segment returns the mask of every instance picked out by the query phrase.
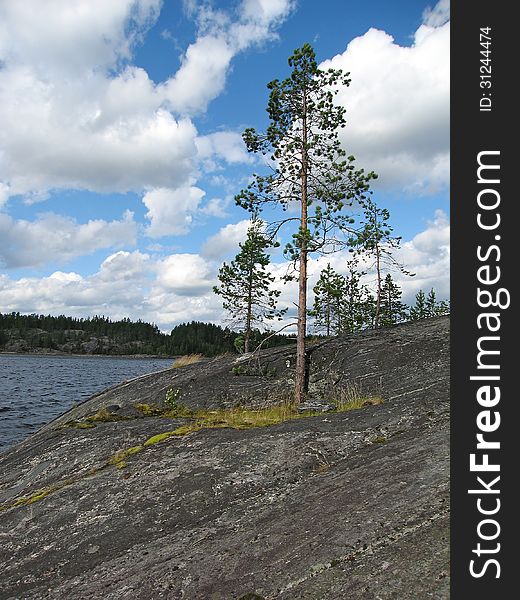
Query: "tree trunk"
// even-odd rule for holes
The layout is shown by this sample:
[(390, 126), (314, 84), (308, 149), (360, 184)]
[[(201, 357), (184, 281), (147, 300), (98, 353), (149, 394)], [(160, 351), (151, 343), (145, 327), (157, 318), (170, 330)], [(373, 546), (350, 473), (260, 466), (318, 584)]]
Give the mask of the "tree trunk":
[(252, 272), (253, 266), (249, 272), (248, 283), (248, 293), (247, 304), (246, 323), (244, 337), (244, 353), (249, 353), (250, 351), (251, 326), (252, 322), (252, 285), (253, 287), (252, 278)]
[[(298, 310), (297, 340), (296, 349), (295, 389), (294, 399), (296, 404), (300, 403), (304, 400), (306, 379), (306, 346), (305, 342), (306, 330), (306, 306), (307, 284), (307, 251), (301, 248), (299, 266), (300, 266), (299, 281)], [(303, 209), (302, 211), (302, 219), (303, 217)], [(307, 208), (305, 203), (305, 209)]]
[(295, 404), (300, 404), (304, 399), (306, 389), (306, 347), (305, 338), (306, 334), (307, 278), (307, 267), (308, 255), (307, 246), (308, 208), (307, 185), (308, 170), (307, 141), (306, 98), (304, 91), (303, 104), (302, 133), (302, 160), (301, 183), (301, 206), (300, 233), (302, 236), (300, 246), (299, 269), (298, 319), (297, 330), (296, 358), (295, 379), (295, 387), (294, 398)]
[(376, 244), (376, 258), (377, 280), (377, 291), (376, 306), (374, 322), (374, 327), (377, 329), (379, 326), (379, 320), (381, 300), (382, 287), (381, 283), (380, 252), (379, 245)]

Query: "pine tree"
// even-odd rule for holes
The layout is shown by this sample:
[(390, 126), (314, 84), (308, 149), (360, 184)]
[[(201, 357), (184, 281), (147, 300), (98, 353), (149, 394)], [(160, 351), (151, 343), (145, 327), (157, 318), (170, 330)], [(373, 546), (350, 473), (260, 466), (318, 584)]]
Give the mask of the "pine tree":
[(344, 279), (344, 287), (341, 317), (341, 333), (352, 333), (364, 329), (372, 325), (375, 308), (375, 301), (373, 297), (366, 286), (361, 283), (361, 278), (365, 273), (358, 271), (358, 261), (356, 257), (347, 262), (348, 272)]
[(402, 273), (410, 276), (414, 275), (403, 267), (393, 256), (393, 251), (399, 247), (401, 238), (393, 235), (393, 228), (389, 225), (390, 213), (386, 208), (379, 208), (370, 197), (361, 199), (360, 204), (363, 209), (364, 216), (361, 222), (362, 227), (350, 239), (350, 244), (356, 248), (355, 254), (365, 256), (373, 262), (368, 267), (374, 269), (376, 274), (376, 300), (373, 324), (375, 328), (380, 327), (380, 318), (383, 289), (383, 269), (390, 270), (397, 270)]
[(388, 273), (385, 278), (381, 292), (381, 300), (379, 326), (385, 326), (394, 325), (406, 319), (406, 305), (401, 302), (402, 292), (398, 285), (394, 282), (390, 273)]
[(224, 263), (217, 275), (221, 285), (213, 288), (214, 292), (222, 297), (224, 309), (230, 313), (231, 320), (243, 330), (243, 346), (246, 353), (251, 350), (251, 341), (253, 326), (258, 325), (263, 325), (265, 320), (269, 320), (281, 317), (285, 311), (279, 311), (276, 307), (277, 301), (280, 291), (270, 289), (275, 278), (268, 273), (267, 268), (271, 260), (265, 251), (272, 244), (263, 231), (263, 224), (259, 219), (253, 218), (249, 227), (246, 240), (239, 244), (240, 251), (229, 265)]
[(318, 68), (313, 48), (307, 44), (295, 51), (287, 62), (292, 69), (291, 76), (281, 81), (276, 79), (267, 84), (270, 94), (267, 110), (270, 122), (266, 132), (261, 134), (250, 128), (242, 134), (249, 152), (270, 154), (274, 172), (266, 176), (255, 175), (252, 183), (236, 196), (236, 203), (254, 213), (267, 205), (280, 207), (284, 210), (297, 206), (299, 216), (292, 216), (271, 222), (270, 232), (274, 237), (283, 228), (293, 226), (291, 243), (286, 245), (285, 254), (294, 264), (298, 278), (296, 371), (295, 376), (295, 403), (301, 402), (305, 393), (306, 379), (307, 273), (308, 256), (315, 252), (325, 253), (337, 250), (341, 234), (351, 230), (352, 218), (343, 211), (346, 206), (362, 198), (369, 189), (369, 181), (376, 175), (355, 169), (353, 156), (346, 156), (338, 137), (338, 128), (345, 126), (345, 109), (334, 104), (334, 96), (341, 85), (349, 85), (350, 80), (341, 70), (329, 69), (325, 71)]
[(409, 313), (409, 317), (411, 321), (427, 318), (428, 314), (426, 304), (426, 297), (423, 290), (419, 290), (415, 298), (415, 305), (410, 308)]
[(427, 297), (421, 289), (417, 294), (415, 306), (411, 307), (409, 311), (409, 316), (410, 320), (416, 320), (450, 314), (450, 306), (449, 301), (444, 300), (439, 302), (436, 298), (435, 290), (432, 288)]
[(319, 279), (313, 289), (314, 293), (314, 300), (313, 309), (309, 312), (309, 316), (314, 317), (314, 322), (315, 328), (319, 331), (324, 331), (327, 336), (336, 335), (341, 332), (341, 324), (342, 320), (341, 311), (342, 299), (345, 289), (345, 279), (331, 267), (329, 262), (327, 267), (321, 271)]
[(436, 307), (435, 310), (435, 315), (438, 316), (445, 315), (449, 315), (451, 310), (450, 306), (450, 302), (448, 300), (445, 300), (438, 302)]

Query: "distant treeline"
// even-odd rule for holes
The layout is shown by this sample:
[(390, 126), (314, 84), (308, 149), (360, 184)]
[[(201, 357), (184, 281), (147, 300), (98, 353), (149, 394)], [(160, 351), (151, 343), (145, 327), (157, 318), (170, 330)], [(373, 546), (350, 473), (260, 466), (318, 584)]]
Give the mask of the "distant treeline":
[[(115, 321), (103, 316), (84, 318), (44, 315), (23, 315), (17, 312), (6, 314), (0, 313), (0, 351), (28, 352), (40, 350), (64, 352), (74, 354), (143, 355), (175, 356), (193, 353), (200, 353), (206, 356), (213, 356), (228, 352), (236, 352), (240, 345), (240, 335), (232, 330), (212, 324), (194, 321), (176, 326), (169, 334), (162, 333), (156, 325), (139, 320), (134, 322), (127, 318)], [(271, 347), (285, 344), (291, 341), (291, 336), (277, 335), (268, 339), (263, 347)], [(257, 343), (268, 334), (255, 333)]]

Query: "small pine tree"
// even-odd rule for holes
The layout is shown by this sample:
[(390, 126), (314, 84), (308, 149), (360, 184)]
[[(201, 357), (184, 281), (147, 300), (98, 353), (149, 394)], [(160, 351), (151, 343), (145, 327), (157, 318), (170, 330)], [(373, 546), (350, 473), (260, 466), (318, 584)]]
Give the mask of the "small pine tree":
[(271, 245), (270, 241), (263, 231), (263, 225), (260, 220), (253, 218), (249, 227), (246, 240), (239, 244), (240, 251), (229, 265), (224, 263), (218, 274), (220, 285), (213, 288), (214, 292), (222, 297), (224, 309), (230, 313), (231, 320), (243, 330), (243, 348), (246, 353), (251, 350), (252, 329), (256, 325), (263, 326), (265, 320), (271, 320), (282, 316), (286, 310), (277, 310), (277, 301), (280, 291), (271, 289), (271, 285), (276, 279), (267, 272), (270, 260), (265, 250)]
[(437, 303), (435, 290), (432, 288), (429, 293), (426, 299), (425, 306), (425, 310), (428, 317), (432, 317), (436, 315), (436, 311)]
[(344, 333), (352, 333), (370, 327), (373, 319), (375, 308), (375, 300), (366, 286), (361, 283), (361, 278), (365, 273), (357, 271), (358, 260), (355, 258), (348, 262), (348, 273), (345, 277), (344, 284), (341, 330)]
[(406, 319), (406, 305), (401, 302), (402, 292), (398, 285), (394, 282), (390, 273), (386, 275), (381, 292), (380, 316), (379, 323), (380, 326), (387, 326), (394, 325)]
[(445, 300), (438, 302), (435, 311), (436, 316), (447, 315), (449, 315), (451, 310), (450, 306), (450, 302), (446, 300)]
[(426, 304), (426, 297), (422, 289), (416, 294), (415, 301), (415, 306), (410, 307), (409, 314), (409, 319), (413, 321), (423, 319), (429, 317)]
[(370, 197), (364, 197), (360, 202), (363, 212), (362, 228), (355, 235), (350, 237), (350, 245), (354, 247), (356, 256), (363, 255), (373, 262), (369, 267), (374, 269), (376, 274), (376, 300), (373, 321), (373, 327), (378, 328), (381, 324), (381, 309), (383, 294), (383, 268), (395, 270), (409, 276), (415, 275), (403, 267), (393, 256), (393, 251), (400, 246), (401, 237), (392, 236), (393, 228), (389, 223), (390, 213), (386, 208), (379, 208)]
[(445, 300), (439, 302), (436, 298), (435, 290), (432, 288), (427, 297), (421, 289), (417, 294), (415, 306), (409, 308), (409, 320), (416, 320), (450, 314), (450, 302)]
[(314, 317), (314, 326), (317, 331), (324, 331), (327, 336), (336, 335), (340, 332), (341, 326), (341, 308), (343, 291), (345, 282), (343, 276), (336, 272), (329, 263), (326, 268), (322, 270), (319, 278), (313, 289), (314, 293), (314, 300), (313, 309), (309, 311), (309, 315)]

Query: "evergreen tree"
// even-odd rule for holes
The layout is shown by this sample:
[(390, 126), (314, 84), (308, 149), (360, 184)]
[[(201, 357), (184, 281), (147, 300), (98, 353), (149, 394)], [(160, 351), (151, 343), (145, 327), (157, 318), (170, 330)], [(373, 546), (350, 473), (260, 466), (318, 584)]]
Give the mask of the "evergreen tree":
[(438, 316), (445, 315), (449, 315), (451, 310), (450, 306), (450, 302), (446, 300), (445, 300), (438, 302), (435, 309), (435, 315)]
[(401, 302), (402, 292), (398, 285), (394, 282), (390, 273), (388, 273), (385, 278), (381, 291), (381, 300), (379, 326), (385, 326), (394, 325), (406, 319), (406, 305)]
[(306, 349), (305, 342), (307, 319), (307, 265), (309, 255), (314, 252), (326, 253), (337, 250), (341, 234), (351, 230), (352, 218), (343, 211), (344, 207), (363, 197), (369, 188), (369, 182), (375, 175), (354, 169), (354, 156), (347, 157), (338, 140), (338, 128), (345, 126), (345, 109), (334, 104), (334, 96), (341, 85), (349, 85), (350, 80), (340, 69), (319, 70), (313, 48), (307, 44), (295, 51), (287, 62), (292, 69), (291, 76), (281, 81), (276, 79), (267, 84), (270, 94), (267, 110), (270, 122), (266, 132), (261, 134), (250, 128), (242, 134), (249, 152), (270, 154), (274, 171), (266, 176), (255, 175), (253, 182), (236, 197), (237, 204), (255, 213), (266, 205), (279, 206), (285, 211), (290, 207), (298, 207), (298, 215), (271, 222), (270, 232), (274, 237), (283, 226), (293, 226), (291, 243), (287, 244), (285, 252), (296, 268), (298, 278), (296, 371), (295, 376), (295, 403), (302, 402), (306, 384)]
[(342, 323), (341, 309), (345, 284), (345, 279), (331, 267), (329, 262), (327, 267), (321, 271), (319, 279), (313, 289), (314, 293), (314, 300), (313, 309), (309, 311), (309, 316), (314, 317), (314, 322), (315, 328), (319, 331), (324, 331), (327, 336), (340, 334)]
[(415, 298), (415, 305), (410, 308), (409, 313), (409, 317), (412, 321), (426, 318), (429, 316), (427, 311), (426, 302), (426, 297), (423, 290), (419, 290)]
[(366, 286), (361, 283), (361, 277), (365, 274), (357, 270), (358, 259), (349, 260), (348, 266), (349, 270), (345, 278), (342, 311), (342, 320), (341, 333), (352, 333), (372, 326), (375, 312), (375, 300)]
[(432, 287), (427, 297), (421, 289), (417, 294), (415, 306), (411, 307), (409, 311), (409, 316), (410, 320), (416, 320), (450, 314), (450, 305), (448, 301), (437, 301), (435, 291)]
[(413, 277), (413, 274), (406, 270), (393, 256), (393, 250), (399, 247), (401, 238), (393, 235), (393, 228), (389, 225), (390, 213), (386, 208), (379, 208), (371, 198), (367, 197), (360, 200), (364, 215), (361, 223), (362, 227), (350, 239), (350, 244), (355, 247), (357, 255), (363, 255), (373, 262), (368, 267), (374, 269), (376, 274), (376, 300), (373, 324), (375, 328), (380, 326), (380, 318), (383, 290), (383, 269), (396, 270)]
[(272, 244), (262, 230), (263, 223), (254, 217), (249, 228), (246, 240), (239, 245), (240, 251), (229, 265), (224, 263), (218, 274), (220, 285), (213, 288), (214, 292), (222, 297), (224, 309), (230, 313), (232, 321), (242, 328), (244, 340), (243, 345), (245, 353), (251, 351), (251, 341), (253, 326), (258, 325), (263, 325), (265, 320), (280, 318), (285, 311), (279, 311), (276, 307), (276, 299), (280, 295), (280, 291), (269, 289), (275, 278), (266, 271), (271, 260), (265, 251)]

